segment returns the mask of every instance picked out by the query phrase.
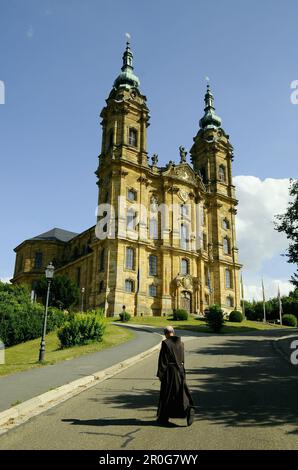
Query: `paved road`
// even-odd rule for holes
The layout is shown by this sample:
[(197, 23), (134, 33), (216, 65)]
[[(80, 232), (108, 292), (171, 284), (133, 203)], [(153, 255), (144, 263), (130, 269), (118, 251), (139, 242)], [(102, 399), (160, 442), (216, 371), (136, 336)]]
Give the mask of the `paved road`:
[(65, 384), (105, 369), (111, 366), (136, 355), (156, 345), (161, 341), (161, 336), (155, 333), (162, 330), (154, 330), (154, 335), (149, 327), (141, 329), (133, 329), (134, 335), (133, 339), (117, 346), (69, 360), (63, 361), (56, 364), (33, 369), (7, 376), (0, 377), (0, 412), (11, 407), (11, 404), (17, 401), (23, 402), (38, 395)]
[(186, 341), (186, 365), (189, 386), (199, 407), (195, 423), (190, 427), (186, 427), (184, 420), (175, 420), (176, 427), (164, 428), (155, 426), (155, 414), (158, 397), (159, 381), (155, 378), (157, 354), (147, 358), (118, 375), (67, 401), (6, 434), (0, 438), (0, 449), (189, 449), (298, 449), (298, 403), (297, 399), (298, 381), (297, 371), (274, 349), (268, 332), (263, 336), (249, 335), (245, 336), (201, 337)]

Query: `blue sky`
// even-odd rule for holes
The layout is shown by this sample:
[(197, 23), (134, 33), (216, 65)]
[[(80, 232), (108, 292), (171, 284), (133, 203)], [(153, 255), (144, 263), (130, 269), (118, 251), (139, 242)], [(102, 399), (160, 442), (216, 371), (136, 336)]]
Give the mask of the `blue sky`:
[[(149, 153), (158, 152), (160, 163), (179, 158), (179, 144), (190, 149), (203, 109), (203, 98), (206, 86), (205, 75), (210, 77), (217, 111), (235, 149), (234, 176), (253, 176), (261, 181), (260, 194), (265, 194), (267, 211), (271, 192), (280, 191), (279, 210), (286, 202), (286, 178), (297, 176), (297, 134), (298, 106), (290, 103), (291, 81), (298, 79), (297, 60), (297, 28), (298, 4), (296, 0), (279, 2), (271, 0), (250, 1), (219, 0), (212, 2), (188, 0), (113, 1), (91, 0), (0, 0), (0, 79), (5, 85), (5, 104), (0, 106), (0, 156), (1, 160), (0, 191), (2, 214), (2, 227), (0, 239), (0, 277), (5, 278), (12, 274), (14, 261), (13, 248), (24, 239), (34, 236), (55, 226), (80, 232), (93, 224), (97, 194), (95, 172), (101, 139), (99, 113), (121, 66), (121, 59), (125, 44), (125, 32), (131, 32), (135, 71), (141, 81), (141, 91), (147, 95), (151, 116), (151, 125), (148, 131)], [(263, 259), (258, 269), (252, 266), (243, 271), (249, 284), (256, 285), (260, 276), (286, 283), (292, 269), (279, 254), (287, 245), (285, 239), (279, 238), (280, 243), (269, 259)], [(252, 251), (257, 241), (250, 240), (242, 224), (243, 237), (239, 239), (240, 258), (250, 242)], [(246, 190), (245, 180), (241, 180), (240, 193), (245, 204), (239, 203), (241, 218), (245, 218), (244, 208), (249, 202), (249, 194)], [(274, 205), (267, 214), (275, 213)], [(274, 182), (263, 185), (268, 178)]]

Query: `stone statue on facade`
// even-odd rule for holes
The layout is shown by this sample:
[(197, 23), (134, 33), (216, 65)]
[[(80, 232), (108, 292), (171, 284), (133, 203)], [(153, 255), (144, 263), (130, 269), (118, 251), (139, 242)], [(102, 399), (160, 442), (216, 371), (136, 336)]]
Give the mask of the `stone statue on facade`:
[(186, 158), (187, 152), (183, 146), (181, 146), (179, 147), (180, 155), (180, 163), (186, 163)]

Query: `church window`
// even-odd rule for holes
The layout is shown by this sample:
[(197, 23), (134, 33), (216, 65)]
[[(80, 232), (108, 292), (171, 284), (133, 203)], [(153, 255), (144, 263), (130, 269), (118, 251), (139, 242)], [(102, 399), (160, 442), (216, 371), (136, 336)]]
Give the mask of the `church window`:
[(158, 220), (156, 218), (152, 218), (150, 219), (149, 228), (149, 233), (150, 239), (158, 239)]
[(188, 228), (185, 224), (181, 224), (180, 235), (180, 246), (182, 249), (187, 250), (188, 248)]
[(134, 209), (128, 209), (127, 214), (127, 230), (135, 230), (136, 228), (136, 213)]
[(220, 165), (219, 168), (218, 176), (220, 181), (225, 182), (226, 180), (226, 171), (224, 166), (222, 165)]
[(137, 147), (137, 133), (136, 129), (132, 128), (130, 128), (129, 131), (129, 137), (128, 142), (129, 140), (129, 145), (132, 146)]
[(226, 305), (229, 307), (233, 307), (234, 305), (233, 297), (232, 296), (228, 296), (226, 299)]
[(229, 230), (230, 225), (228, 220), (225, 218), (224, 218), (222, 222), (222, 225), (223, 229), (227, 230), (228, 228)]
[(18, 257), (18, 272), (21, 272), (23, 269), (23, 254), (19, 254)]
[(37, 252), (35, 253), (34, 268), (37, 269), (41, 269), (43, 265), (43, 253), (41, 252)]
[(158, 296), (157, 295), (157, 287), (153, 284), (152, 283), (149, 287), (149, 296), (154, 297)]
[(189, 216), (188, 215), (188, 206), (184, 204), (181, 204), (180, 209), (180, 213), (182, 218), (185, 217)]
[(232, 288), (232, 278), (230, 269), (226, 269), (225, 272), (225, 280), (226, 288)]
[(225, 254), (230, 254), (230, 241), (228, 237), (225, 237), (223, 240), (223, 250)]
[(150, 255), (149, 258), (149, 275), (152, 276), (156, 276), (157, 274), (157, 256), (153, 255)]
[(129, 189), (127, 195), (128, 200), (131, 201), (135, 201), (137, 199), (137, 195), (135, 190), (131, 189)]
[(189, 274), (189, 260), (184, 258), (182, 258), (181, 263), (181, 273), (182, 275), (186, 275)]
[(125, 282), (125, 290), (127, 293), (131, 293), (134, 292), (134, 282), (132, 280), (128, 279), (126, 279)]
[(134, 269), (135, 261), (135, 250), (131, 247), (127, 247), (126, 250), (126, 268), (129, 269)]

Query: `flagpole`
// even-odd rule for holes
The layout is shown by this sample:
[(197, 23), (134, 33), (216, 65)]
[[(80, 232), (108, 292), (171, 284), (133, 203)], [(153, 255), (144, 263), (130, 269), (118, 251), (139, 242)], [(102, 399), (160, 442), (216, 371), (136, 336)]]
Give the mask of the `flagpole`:
[(242, 271), (241, 274), (241, 289), (242, 305), (242, 310), (243, 318), (246, 319), (245, 312), (244, 294), (244, 289), (243, 282)]
[(278, 287), (278, 295), (279, 311), (280, 325), (282, 325), (282, 304), (281, 300), (280, 291), (279, 284)]
[(262, 280), (262, 285), (263, 301), (263, 321), (265, 324), (266, 320), (266, 313), (265, 298), (265, 293), (263, 279)]

